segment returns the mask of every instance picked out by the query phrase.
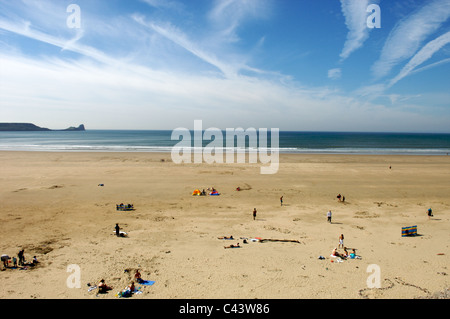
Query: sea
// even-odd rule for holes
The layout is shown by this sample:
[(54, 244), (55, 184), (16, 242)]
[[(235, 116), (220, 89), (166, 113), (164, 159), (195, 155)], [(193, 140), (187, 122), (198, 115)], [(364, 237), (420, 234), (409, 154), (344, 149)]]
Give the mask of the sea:
[[(213, 139), (201, 134), (196, 135), (190, 130), (188, 135), (172, 137), (172, 130), (87, 130), (85, 131), (50, 131), (28, 132), (0, 132), (0, 150), (7, 151), (87, 152), (171, 152), (175, 146), (187, 146), (186, 150), (190, 149), (194, 152), (202, 150), (207, 146), (211, 146), (214, 139), (214, 147), (223, 147), (223, 152), (231, 150), (238, 152), (245, 152), (251, 150), (255, 145), (250, 143), (251, 138), (247, 136), (245, 147), (238, 147), (238, 139), (234, 137), (235, 143), (227, 143), (226, 136), (227, 132), (223, 131), (222, 140), (220, 134)], [(268, 129), (267, 140), (267, 147), (272, 147), (271, 140), (274, 146), (271, 150), (281, 153), (314, 154), (354, 154), (377, 155), (450, 155), (450, 134), (438, 133), (414, 133), (318, 132), (278, 131), (278, 141), (272, 140), (271, 131)], [(257, 147), (260, 148), (261, 132), (257, 132)], [(197, 139), (193, 136), (200, 136), (200, 145)]]

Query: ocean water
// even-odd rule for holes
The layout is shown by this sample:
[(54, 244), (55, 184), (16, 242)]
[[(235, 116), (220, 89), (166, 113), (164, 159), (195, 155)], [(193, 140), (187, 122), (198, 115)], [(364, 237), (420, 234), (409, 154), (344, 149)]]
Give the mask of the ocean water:
[[(400, 133), (368, 133), (346, 132), (304, 132), (280, 131), (276, 150), (280, 153), (340, 154), (374, 154), (425, 155), (450, 155), (450, 134)], [(0, 150), (15, 151), (73, 151), (120, 152), (171, 152), (175, 145), (181, 146), (180, 142), (189, 143), (188, 137), (176, 137), (172, 140), (172, 131), (148, 130), (89, 130), (81, 132), (60, 131), (38, 132), (0, 132)], [(233, 145), (227, 145), (226, 138), (226, 132), (222, 132), (223, 138), (214, 141), (214, 146), (223, 145), (223, 151), (232, 150), (237, 152), (255, 150), (253, 144), (249, 146), (250, 139), (247, 137), (245, 148), (237, 147), (237, 137)], [(194, 137), (195, 133), (191, 132), (190, 137), (191, 150), (195, 152), (200, 149)], [(202, 138), (202, 146), (204, 147), (211, 143), (211, 139)], [(271, 145), (270, 129), (267, 138), (269, 148)], [(262, 140), (256, 135), (257, 147), (263, 147), (258, 143)]]

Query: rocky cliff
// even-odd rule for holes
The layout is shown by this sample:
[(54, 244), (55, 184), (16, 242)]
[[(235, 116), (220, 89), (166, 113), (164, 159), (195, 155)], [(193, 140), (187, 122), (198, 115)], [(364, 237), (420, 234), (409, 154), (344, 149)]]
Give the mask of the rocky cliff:
[(35, 124), (29, 123), (0, 123), (0, 131), (85, 131), (85, 128), (83, 124), (82, 124), (77, 127), (70, 127), (66, 129), (58, 130), (54, 130), (37, 126)]

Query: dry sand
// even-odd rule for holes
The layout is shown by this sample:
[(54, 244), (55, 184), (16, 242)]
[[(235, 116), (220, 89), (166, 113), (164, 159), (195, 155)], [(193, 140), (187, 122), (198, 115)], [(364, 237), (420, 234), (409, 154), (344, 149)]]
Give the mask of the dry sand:
[[(136, 269), (140, 269), (143, 279), (156, 281), (153, 286), (141, 286), (142, 293), (131, 297), (156, 299), (183, 298), (245, 298), (297, 299), (348, 298), (407, 298), (428, 297), (449, 287), (450, 263), (450, 156), (281, 155), (278, 174), (260, 175), (260, 164), (174, 164), (168, 154), (146, 153), (104, 153), (0, 152), (1, 212), (0, 254), (15, 256), (23, 248), (28, 261), (35, 255), (41, 263), (26, 270), (8, 269), (0, 272), (0, 298), (53, 298), (110, 299), (129, 284)], [(339, 263), (329, 256), (333, 248), (337, 247), (339, 234), (344, 234), (344, 246), (355, 249), (362, 258)], [(381, 288), (368, 288), (368, 265), (379, 265)], [(67, 284), (69, 265), (79, 265), (81, 288), (70, 288)], [(88, 291), (88, 284), (95, 285), (102, 277), (114, 289), (108, 293), (97, 295), (96, 291)], [(193, 190), (215, 187), (221, 196), (191, 196)], [(401, 226), (417, 225), (419, 237), (401, 237)], [(291, 240), (300, 242), (251, 242), (245, 245), (240, 237)], [(116, 211), (116, 203), (133, 203), (136, 210), (129, 212)], [(118, 238), (113, 233), (116, 222), (129, 234), (128, 238)], [(242, 249), (223, 249), (227, 245), (239, 243)], [(327, 210), (332, 210), (333, 217), (331, 225), (326, 219)], [(338, 192), (346, 197), (345, 204), (335, 199)], [(429, 220), (425, 213), (430, 206), (435, 216)], [(217, 238), (232, 235), (237, 239), (232, 241)], [(252, 216), (253, 207), (258, 211), (255, 221)], [(284, 204), (280, 205), (280, 196), (284, 196)]]

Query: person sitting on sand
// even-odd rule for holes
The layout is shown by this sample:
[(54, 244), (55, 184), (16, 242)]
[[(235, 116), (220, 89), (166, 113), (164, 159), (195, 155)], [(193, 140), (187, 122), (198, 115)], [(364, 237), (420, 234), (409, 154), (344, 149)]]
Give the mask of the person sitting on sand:
[(132, 294), (135, 290), (135, 286), (134, 281), (132, 281), (130, 286), (128, 288), (131, 292)]
[(101, 293), (106, 293), (107, 291), (112, 289), (112, 287), (107, 286), (104, 279), (101, 279), (101, 281), (99, 283), (97, 287), (98, 287), (98, 292)]
[(362, 259), (362, 257), (358, 255), (356, 255), (356, 250), (354, 249), (353, 248), (350, 254), (349, 253), (349, 258), (352, 259)]
[(5, 269), (8, 268), (8, 264), (9, 260), (10, 259), (12, 258), (5, 254), (1, 256), (1, 261), (2, 261), (5, 268)]
[(141, 278), (141, 275), (138, 268), (135, 273), (134, 277), (136, 280)]
[(240, 244), (238, 242), (237, 245), (224, 246), (225, 249), (232, 248), (240, 248)]
[(331, 256), (336, 257), (340, 254), (337, 252), (337, 248), (334, 248), (331, 254)]
[(345, 257), (348, 257), (349, 255), (346, 247), (344, 247), (344, 251), (342, 255)]
[(136, 281), (136, 282), (140, 283), (143, 282), (143, 278), (142, 280), (141, 275), (138, 269), (137, 269), (135, 273), (134, 277)]
[(353, 249), (349, 256), (351, 258), (349, 259), (353, 259), (357, 256), (356, 255), (355, 249)]

